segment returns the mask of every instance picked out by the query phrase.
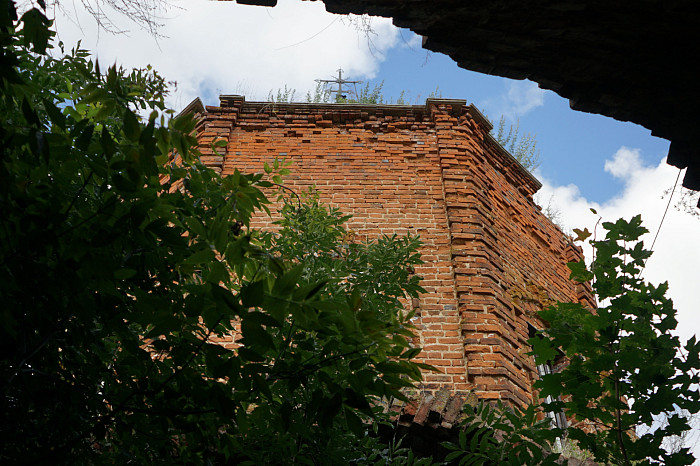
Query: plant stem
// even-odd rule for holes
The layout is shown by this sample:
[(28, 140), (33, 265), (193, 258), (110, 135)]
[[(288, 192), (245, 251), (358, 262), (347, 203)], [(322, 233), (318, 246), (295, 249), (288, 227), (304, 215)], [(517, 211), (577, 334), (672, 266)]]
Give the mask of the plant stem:
[[(631, 464), (628, 457), (626, 449), (624, 443), (623, 435), (621, 425), (621, 412), (619, 406), (615, 410), (616, 425), (617, 441), (624, 460), (624, 465), (630, 466)], [(615, 380), (615, 399), (619, 401), (620, 397), (619, 390), (619, 380)]]

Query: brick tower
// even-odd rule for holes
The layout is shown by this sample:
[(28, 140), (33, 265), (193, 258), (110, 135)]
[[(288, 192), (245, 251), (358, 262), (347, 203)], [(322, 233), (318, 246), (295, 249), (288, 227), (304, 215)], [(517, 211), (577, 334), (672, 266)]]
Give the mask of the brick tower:
[[(532, 329), (543, 327), (535, 312), (552, 301), (591, 301), (589, 290), (568, 280), (566, 262), (581, 259), (581, 252), (560, 229), (544, 216), (531, 197), (542, 185), (488, 134), (492, 126), (475, 107), (462, 100), (428, 99), (424, 105), (385, 105), (246, 102), (243, 96), (220, 96), (220, 107), (204, 107), (198, 98), (183, 111), (198, 114), (197, 132), (205, 164), (222, 173), (263, 171), (263, 164), (278, 158), (292, 161), (292, 173), (284, 183), (298, 192), (316, 185), (323, 201), (353, 216), (347, 226), (362, 238), (375, 238), (382, 234), (419, 234), (424, 244), (421, 253), (425, 263), (416, 269), (427, 292), (411, 304), (417, 311), (418, 342), (423, 348), (422, 361), (439, 368), (441, 373), (427, 373), (420, 390), (433, 393), (444, 387), (457, 396), (472, 391), (481, 398), (502, 400), (520, 405), (530, 401), (537, 370), (526, 342)], [(222, 156), (213, 153), (209, 145), (215, 139), (228, 141)], [(260, 216), (253, 225), (270, 228), (271, 219)]]

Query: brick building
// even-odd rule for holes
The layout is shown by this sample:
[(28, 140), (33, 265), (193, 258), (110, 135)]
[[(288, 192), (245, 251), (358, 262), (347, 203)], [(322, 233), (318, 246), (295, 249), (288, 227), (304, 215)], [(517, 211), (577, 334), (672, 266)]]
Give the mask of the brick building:
[[(580, 250), (533, 204), (533, 196), (541, 184), (489, 135), (492, 126), (475, 107), (462, 100), (428, 99), (424, 105), (377, 105), (246, 102), (243, 96), (220, 96), (220, 107), (204, 107), (197, 99), (183, 111), (199, 114), (197, 130), (205, 163), (226, 175), (237, 169), (246, 172), (262, 172), (263, 164), (278, 158), (292, 161), (292, 174), (286, 177), (286, 185), (299, 192), (314, 184), (320, 191), (323, 201), (353, 216), (347, 226), (362, 238), (375, 238), (382, 234), (419, 234), (424, 244), (421, 255), (426, 263), (416, 269), (427, 292), (411, 304), (417, 311), (418, 342), (423, 348), (423, 361), (439, 368), (441, 373), (427, 373), (421, 390), (434, 392), (443, 387), (456, 395), (474, 391), (480, 398), (509, 400), (519, 405), (529, 401), (537, 371), (526, 341), (532, 328), (542, 327), (534, 313), (551, 300), (572, 301), (592, 299), (587, 289), (568, 280), (567, 261), (580, 259)], [(222, 157), (211, 152), (210, 142), (221, 138), (227, 141)], [(256, 226), (269, 226), (270, 218), (260, 217)]]

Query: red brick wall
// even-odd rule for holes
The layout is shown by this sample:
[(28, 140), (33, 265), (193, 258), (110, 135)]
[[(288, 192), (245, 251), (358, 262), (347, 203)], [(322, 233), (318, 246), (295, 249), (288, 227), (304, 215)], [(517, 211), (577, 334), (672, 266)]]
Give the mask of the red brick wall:
[[(221, 96), (221, 107), (208, 107), (202, 112), (198, 130), (204, 162), (228, 175), (236, 169), (247, 172), (261, 172), (264, 163), (278, 158), (292, 161), (292, 174), (286, 177), (285, 184), (297, 192), (316, 185), (324, 201), (354, 216), (346, 226), (362, 238), (375, 238), (382, 234), (419, 234), (424, 244), (421, 252), (425, 264), (415, 269), (427, 291), (418, 301), (417, 323), (423, 361), (439, 368), (441, 373), (427, 373), (421, 390), (434, 391), (443, 386), (458, 394), (473, 390), (481, 397), (506, 399), (521, 405), (530, 399), (535, 367), (527, 353), (528, 324), (541, 327), (533, 313), (549, 300), (588, 299), (587, 291), (569, 282), (566, 261), (579, 258), (580, 253), (531, 201), (540, 184), (488, 135), (491, 125), (475, 108), (459, 100), (429, 99), (424, 106), (403, 106), (247, 103), (240, 96)], [(228, 140), (223, 157), (212, 153), (208, 146), (213, 139)], [(256, 218), (256, 227), (270, 227), (270, 218)]]

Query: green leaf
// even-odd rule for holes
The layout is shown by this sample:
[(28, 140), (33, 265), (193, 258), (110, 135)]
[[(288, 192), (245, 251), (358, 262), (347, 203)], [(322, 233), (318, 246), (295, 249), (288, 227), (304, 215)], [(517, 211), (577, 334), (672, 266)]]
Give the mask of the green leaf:
[(241, 298), (241, 302), (243, 306), (249, 308), (258, 307), (262, 305), (265, 299), (265, 282), (262, 280), (259, 281), (248, 283), (242, 287), (240, 294)]
[(274, 350), (276, 346), (272, 337), (260, 324), (255, 322), (255, 319), (248, 319), (247, 316), (243, 316), (241, 324), (241, 333), (243, 336), (242, 341), (244, 345), (252, 347), (259, 351), (262, 351), (262, 354), (267, 351)]
[(66, 117), (56, 105), (51, 101), (43, 97), (42, 102), (44, 107), (51, 120), (52, 124), (61, 129), (64, 130), (66, 129)]
[(108, 160), (115, 155), (116, 151), (116, 146), (112, 137), (107, 128), (103, 126), (100, 136), (100, 145)]
[(593, 278), (593, 274), (587, 270), (585, 264), (582, 260), (578, 262), (571, 262), (567, 263), (567, 266), (571, 271), (570, 279), (583, 283), (590, 281)]
[(266, 360), (266, 358), (258, 352), (244, 346), (237, 349), (238, 354), (243, 361), (244, 362), (262, 362)]
[(219, 260), (215, 260), (209, 264), (210, 271), (206, 277), (206, 280), (214, 284), (218, 284), (225, 281), (230, 278), (230, 274), (222, 262), (217, 261)]
[(346, 407), (344, 411), (346, 421), (348, 429), (356, 435), (360, 436), (364, 433), (365, 429), (364, 425), (359, 417), (353, 410)]
[(315, 284), (312, 284), (306, 287), (302, 288), (301, 292), (304, 300), (309, 300), (315, 296), (325, 287), (328, 282), (324, 280), (319, 282)]
[(86, 151), (92, 139), (95, 128), (93, 125), (87, 125), (81, 132), (75, 140), (75, 146), (82, 151)]
[(403, 359), (408, 359), (408, 360), (412, 359), (417, 356), (422, 350), (422, 348), (412, 348), (410, 349), (405, 351), (400, 357)]
[(23, 23), (22, 33), (24, 44), (33, 48), (33, 51), (39, 54), (44, 54), (48, 46), (49, 40), (53, 34), (49, 28), (51, 22), (42, 12), (35, 8), (32, 8), (22, 15), (20, 22)]
[(210, 249), (202, 249), (195, 252), (185, 259), (182, 263), (189, 265), (194, 265), (207, 264), (215, 260), (214, 252)]
[(123, 268), (125, 269), (119, 269), (114, 272), (114, 278), (118, 280), (125, 280), (131, 278), (137, 274), (137, 271), (133, 269)]
[(266, 313), (262, 312), (252, 311), (245, 314), (244, 319), (250, 323), (256, 324), (260, 326), (271, 327), (280, 327), (282, 323), (274, 318), (270, 315)]
[(466, 441), (467, 443), (466, 432), (461, 430), (458, 436), (459, 447), (460, 447), (462, 451), (466, 451), (467, 446)]
[(298, 264), (276, 280), (272, 292), (276, 296), (286, 296), (292, 293), (298, 282), (304, 269), (304, 264)]
[(139, 141), (141, 129), (138, 117), (130, 110), (126, 110), (123, 117), (124, 125), (123, 130), (124, 134), (130, 141), (135, 142)]
[(273, 395), (269, 384), (267, 380), (259, 374), (253, 374), (254, 383), (254, 387), (257, 391), (261, 393), (269, 400), (273, 399)]

